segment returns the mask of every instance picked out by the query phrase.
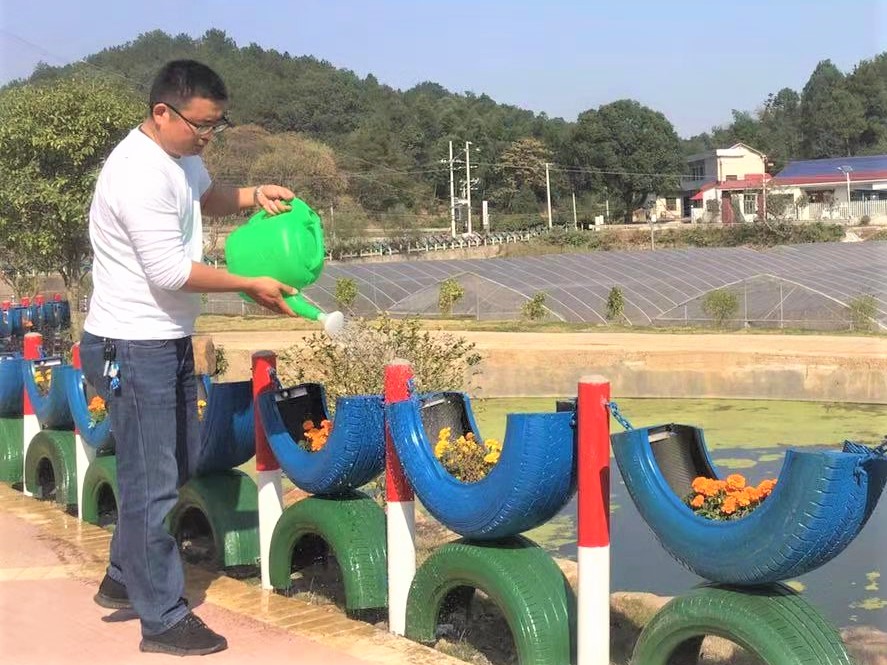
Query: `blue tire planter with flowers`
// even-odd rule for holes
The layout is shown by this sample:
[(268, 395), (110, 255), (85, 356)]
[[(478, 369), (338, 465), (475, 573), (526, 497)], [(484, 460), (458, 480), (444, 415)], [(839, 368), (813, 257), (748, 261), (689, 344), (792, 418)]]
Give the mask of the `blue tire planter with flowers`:
[(874, 510), (887, 480), (887, 457), (882, 453), (848, 441), (841, 451), (788, 451), (773, 493), (751, 513), (734, 521), (717, 521), (698, 516), (682, 500), (691, 492), (690, 485), (696, 476), (717, 478), (700, 428), (674, 424), (634, 429), (611, 436), (614, 455), (628, 490), (641, 515), (667, 552), (691, 571), (712, 582), (748, 585), (764, 584), (792, 578), (818, 568), (842, 552), (858, 534)]

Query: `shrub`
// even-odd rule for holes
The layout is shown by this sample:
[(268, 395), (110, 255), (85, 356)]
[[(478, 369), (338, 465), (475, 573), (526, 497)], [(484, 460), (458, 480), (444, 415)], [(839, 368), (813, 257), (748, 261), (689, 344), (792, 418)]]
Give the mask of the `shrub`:
[(448, 316), (452, 314), (452, 310), (454, 306), (464, 295), (464, 288), (454, 278), (450, 278), (441, 282), (439, 294), (438, 305), (441, 315)]
[(547, 311), (545, 305), (546, 297), (544, 292), (538, 292), (522, 305), (521, 310), (522, 316), (529, 321), (539, 321), (544, 319)]
[(702, 303), (702, 309), (707, 315), (713, 318), (718, 326), (722, 326), (726, 321), (733, 318), (739, 309), (739, 301), (737, 295), (728, 289), (723, 288), (716, 289), (706, 294)]
[(613, 286), (608, 295), (606, 306), (606, 317), (608, 321), (614, 321), (623, 318), (624, 314), (624, 298), (622, 290), (617, 286)]

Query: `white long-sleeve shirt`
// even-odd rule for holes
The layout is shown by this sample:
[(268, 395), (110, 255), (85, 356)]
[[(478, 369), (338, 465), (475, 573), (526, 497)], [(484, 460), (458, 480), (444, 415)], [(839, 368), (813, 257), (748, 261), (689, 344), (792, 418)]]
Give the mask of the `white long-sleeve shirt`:
[(135, 340), (174, 339), (192, 334), (200, 305), (199, 295), (180, 290), (190, 275), (192, 262), (202, 260), (202, 225), (200, 199), (211, 185), (211, 179), (199, 155), (173, 158), (139, 129), (134, 129), (113, 150), (100, 172), (89, 214), (89, 231), (93, 254), (93, 293), (85, 326), (87, 332), (104, 337)]

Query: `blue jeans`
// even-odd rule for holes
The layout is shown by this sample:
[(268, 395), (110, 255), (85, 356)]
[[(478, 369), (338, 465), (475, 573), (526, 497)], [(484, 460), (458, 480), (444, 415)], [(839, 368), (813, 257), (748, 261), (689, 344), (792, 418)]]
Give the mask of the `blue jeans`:
[(115, 441), (119, 499), (117, 526), (111, 542), (108, 576), (126, 586), (129, 598), (141, 621), (143, 635), (149, 636), (161, 633), (182, 619), (189, 611), (184, 601), (184, 573), (177, 544), (166, 528), (165, 519), (177, 502), (178, 488), (194, 474), (199, 454), (199, 430), (197, 411), (197, 393), (191, 337), (169, 340), (114, 340), (121, 384), (111, 392), (104, 376), (104, 340), (85, 331), (81, 342), (81, 359), (85, 377), (106, 401)]

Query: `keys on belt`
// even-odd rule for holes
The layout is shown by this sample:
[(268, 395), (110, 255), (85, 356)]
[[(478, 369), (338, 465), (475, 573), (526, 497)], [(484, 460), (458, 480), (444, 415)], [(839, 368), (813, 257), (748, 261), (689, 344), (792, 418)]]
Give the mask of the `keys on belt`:
[(107, 378), (110, 391), (115, 391), (119, 389), (120, 384), (119, 373), (119, 366), (116, 360), (116, 347), (113, 341), (109, 339), (105, 339), (103, 352), (104, 366), (103, 375)]

